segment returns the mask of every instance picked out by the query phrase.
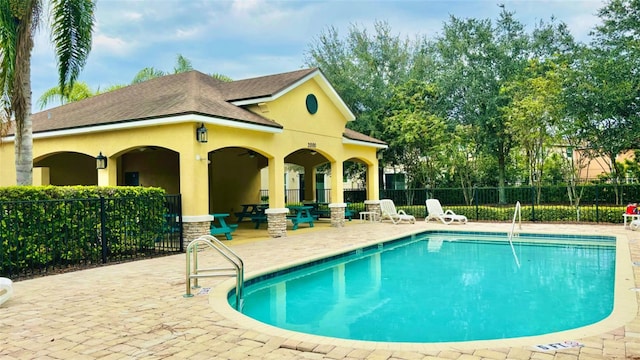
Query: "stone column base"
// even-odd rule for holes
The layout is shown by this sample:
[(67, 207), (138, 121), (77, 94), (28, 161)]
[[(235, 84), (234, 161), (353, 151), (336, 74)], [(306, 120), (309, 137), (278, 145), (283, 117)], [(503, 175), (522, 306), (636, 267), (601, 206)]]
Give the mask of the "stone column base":
[(374, 212), (377, 214), (377, 218), (380, 219), (381, 213), (380, 200), (365, 200), (364, 202), (366, 211), (369, 212)]
[(334, 227), (343, 227), (345, 223), (345, 211), (347, 204), (345, 203), (332, 203), (327, 206), (330, 208), (330, 212), (331, 226)]
[(184, 249), (186, 250), (190, 242), (198, 238), (203, 235), (209, 235), (210, 233), (211, 222), (213, 221), (213, 216), (209, 215), (204, 215), (200, 216), (183, 216), (183, 229)]
[(269, 236), (273, 238), (286, 237), (287, 235), (287, 214), (289, 213), (289, 209), (285, 208), (276, 208), (272, 209), (270, 208), (265, 210), (265, 214), (267, 215), (268, 231)]

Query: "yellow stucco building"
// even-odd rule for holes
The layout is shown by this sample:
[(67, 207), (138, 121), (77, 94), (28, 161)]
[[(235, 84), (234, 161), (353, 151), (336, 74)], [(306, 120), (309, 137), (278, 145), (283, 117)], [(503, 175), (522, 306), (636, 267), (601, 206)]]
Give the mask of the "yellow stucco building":
[[(154, 186), (163, 188), (170, 194), (182, 193), (182, 208), (185, 233), (207, 233), (212, 212), (233, 213), (240, 210), (241, 204), (260, 202), (261, 169), (268, 168), (269, 213), (282, 217), (286, 216), (285, 197), (285, 163), (292, 163), (304, 167), (306, 187), (304, 191), (305, 200), (314, 201), (315, 168), (329, 162), (332, 174), (341, 174), (331, 177), (331, 203), (343, 204), (343, 168), (346, 161), (357, 161), (367, 166), (366, 187), (368, 200), (378, 200), (378, 172), (377, 151), (387, 147), (384, 142), (346, 128), (346, 123), (356, 118), (318, 68), (314, 68), (230, 82), (223, 82), (197, 71), (165, 76), (41, 112), (33, 115), (34, 153), (34, 184), (119, 186), (124, 185)], [(13, 138), (10, 134), (0, 142), (0, 186), (15, 185)], [(96, 169), (96, 158), (99, 154), (106, 157), (107, 165), (105, 169)]]

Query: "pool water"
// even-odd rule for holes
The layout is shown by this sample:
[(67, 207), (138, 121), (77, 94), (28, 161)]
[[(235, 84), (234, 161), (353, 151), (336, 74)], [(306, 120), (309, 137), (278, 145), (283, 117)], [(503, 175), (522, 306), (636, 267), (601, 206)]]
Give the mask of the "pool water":
[(381, 244), (254, 279), (247, 282), (242, 313), (259, 321), (285, 329), (312, 334), (346, 339), (395, 342), (442, 342), (499, 339), (543, 334), (576, 328), (594, 323), (607, 317), (613, 310), (615, 259), (615, 237), (585, 237), (520, 235), (514, 242), (514, 249), (521, 266), (517, 265), (506, 235), (427, 232), (399, 241)]

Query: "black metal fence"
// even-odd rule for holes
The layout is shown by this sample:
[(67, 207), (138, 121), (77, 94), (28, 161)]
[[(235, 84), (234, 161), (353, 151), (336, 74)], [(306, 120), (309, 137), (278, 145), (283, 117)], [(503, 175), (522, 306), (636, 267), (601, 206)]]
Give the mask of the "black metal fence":
[[(425, 201), (430, 198), (438, 199), (444, 207), (478, 221), (508, 221), (512, 218), (516, 202), (520, 202), (522, 207), (522, 217), (524, 221), (619, 223), (624, 220), (621, 215), (628, 203), (640, 203), (640, 184), (584, 184), (571, 189), (566, 186), (544, 186), (539, 189), (529, 186), (517, 186), (504, 188), (501, 202), (501, 190), (496, 187), (478, 187), (464, 190), (460, 188), (406, 189), (397, 190), (387, 189), (380, 190), (379, 198), (392, 199), (397, 206), (418, 217), (425, 217), (427, 213)], [(349, 204), (349, 208), (356, 211), (364, 211), (364, 202), (368, 197), (365, 189), (344, 189), (344, 201)], [(286, 194), (293, 194), (287, 198), (287, 203), (299, 202), (300, 189), (290, 189)], [(261, 195), (268, 199), (268, 190), (262, 190)], [(322, 192), (330, 192), (329, 188)], [(579, 201), (575, 200), (578, 195)]]
[(111, 263), (183, 252), (181, 199), (180, 195), (168, 195), (162, 201), (137, 197), (133, 198), (107, 198), (35, 201), (0, 201), (0, 276), (16, 279), (62, 272)]

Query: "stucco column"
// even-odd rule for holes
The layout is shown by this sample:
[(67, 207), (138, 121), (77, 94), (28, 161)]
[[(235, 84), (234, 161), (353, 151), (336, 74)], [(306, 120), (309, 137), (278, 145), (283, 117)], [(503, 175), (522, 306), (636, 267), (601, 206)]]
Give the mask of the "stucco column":
[(331, 163), (331, 203), (340, 203), (344, 202), (344, 193), (343, 189), (344, 185), (343, 180), (343, 164), (341, 160), (337, 160)]
[(367, 166), (366, 182), (367, 192), (367, 198), (373, 200), (379, 200), (379, 185), (380, 187), (378, 173), (379, 169), (377, 161), (374, 163)]
[(107, 159), (107, 165), (106, 169), (97, 169), (98, 181), (98, 186), (117, 186), (117, 161), (109, 157)]
[(269, 176), (269, 208), (285, 208), (285, 182), (284, 178), (285, 170), (283, 158), (274, 157), (269, 159), (269, 170), (268, 168)]
[(182, 196), (183, 222), (183, 227), (185, 242), (188, 242), (202, 235), (209, 234), (210, 225), (212, 218), (209, 214), (209, 205), (208, 164), (206, 151), (201, 144), (195, 144), (194, 152), (180, 152), (180, 189)]
[(33, 185), (36, 186), (43, 186), (50, 185), (50, 168), (48, 167), (34, 167), (33, 170)]

